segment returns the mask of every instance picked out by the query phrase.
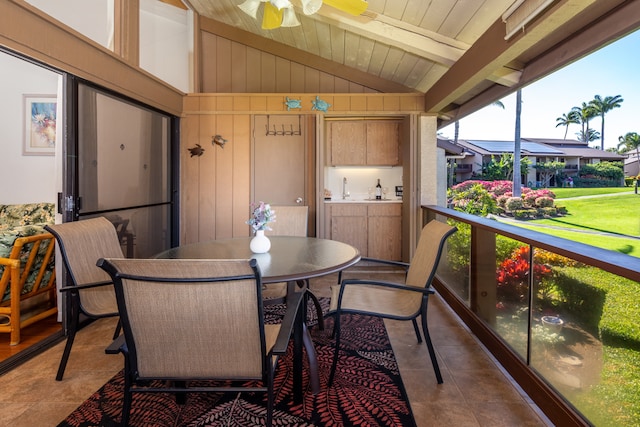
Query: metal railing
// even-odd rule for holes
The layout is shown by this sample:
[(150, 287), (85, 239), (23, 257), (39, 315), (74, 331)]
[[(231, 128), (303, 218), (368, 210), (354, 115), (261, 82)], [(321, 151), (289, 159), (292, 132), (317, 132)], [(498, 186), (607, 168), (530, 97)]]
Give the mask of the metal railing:
[[(624, 324), (624, 314), (609, 306), (620, 292), (632, 292), (636, 296), (640, 290), (640, 261), (635, 257), (552, 236), (523, 228), (437, 206), (422, 206), (424, 223), (434, 219), (448, 222), (458, 227), (458, 232), (449, 238), (434, 286), (438, 292), (553, 423), (557, 425), (616, 425), (615, 416), (607, 413), (608, 405), (619, 407), (629, 406), (629, 402), (612, 402), (607, 390), (609, 386), (616, 391), (626, 379), (618, 378), (615, 382), (607, 380), (608, 363), (629, 364), (628, 360), (640, 357), (640, 343), (610, 324)], [(619, 351), (621, 345), (633, 357), (616, 362), (611, 361)], [(633, 371), (634, 367), (615, 365), (617, 369)], [(632, 379), (629, 381), (630, 394), (634, 395)]]

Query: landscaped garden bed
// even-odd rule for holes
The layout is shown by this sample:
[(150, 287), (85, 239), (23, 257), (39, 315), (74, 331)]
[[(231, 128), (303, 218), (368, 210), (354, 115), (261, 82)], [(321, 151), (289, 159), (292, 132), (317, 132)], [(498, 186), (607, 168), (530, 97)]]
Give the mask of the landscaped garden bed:
[(491, 214), (495, 215), (512, 217), (520, 220), (555, 217), (567, 214), (566, 209), (555, 205), (555, 194), (548, 189), (539, 189), (535, 190), (527, 187), (522, 187), (522, 193), (520, 197), (514, 197), (512, 190), (514, 184), (510, 181), (483, 181), (469, 180), (451, 187), (448, 191), (450, 204), (454, 209), (477, 215), (487, 216)]

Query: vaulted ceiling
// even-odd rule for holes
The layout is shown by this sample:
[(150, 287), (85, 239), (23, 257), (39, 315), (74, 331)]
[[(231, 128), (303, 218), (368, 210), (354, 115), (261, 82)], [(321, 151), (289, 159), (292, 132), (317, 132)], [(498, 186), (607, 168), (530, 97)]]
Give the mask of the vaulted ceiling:
[[(627, 34), (640, 26), (640, 2), (629, 0), (369, 0), (365, 12), (357, 17), (325, 4), (315, 14), (307, 16), (302, 11), (301, 0), (291, 0), (300, 25), (267, 30), (261, 28), (264, 3), (258, 10), (256, 20), (237, 7), (245, 0), (181, 0), (184, 4), (202, 17), (214, 21), (225, 35), (258, 46), (276, 46), (290, 57), (311, 66), (333, 67), (336, 74), (381, 92), (419, 92), (425, 94), (426, 112), (439, 115), (442, 127), (496, 100), (615, 39)], [(165, 0), (174, 3), (180, 0)]]

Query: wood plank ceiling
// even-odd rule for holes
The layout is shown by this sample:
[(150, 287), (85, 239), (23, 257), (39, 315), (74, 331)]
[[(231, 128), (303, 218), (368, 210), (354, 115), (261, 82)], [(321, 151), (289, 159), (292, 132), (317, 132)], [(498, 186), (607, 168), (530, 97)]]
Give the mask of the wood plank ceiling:
[(324, 4), (317, 14), (309, 16), (304, 15), (299, 7), (295, 10), (301, 26), (266, 30), (261, 28), (263, 6), (259, 9), (257, 21), (244, 13), (238, 6), (244, 0), (189, 0), (189, 4), (201, 15), (274, 41), (405, 86), (407, 91), (426, 92), (464, 53), (510, 5), (513, 0), (369, 0), (367, 10), (363, 15), (356, 17)]
[[(523, 77), (529, 63), (566, 40), (579, 34), (618, 9), (635, 9), (621, 12), (628, 17), (632, 13), (634, 18), (597, 37), (592, 35), (593, 43), (574, 50), (544, 68), (546, 72), (565, 64), (590, 50), (638, 26), (638, 18), (633, 1), (622, 0), (368, 0), (368, 8), (361, 16), (354, 16), (324, 4), (315, 15), (303, 15), (300, 0), (291, 0), (301, 26), (263, 30), (261, 26), (264, 3), (259, 6), (257, 19), (253, 19), (238, 7), (245, 0), (181, 0), (188, 7), (201, 16), (271, 45), (290, 50), (289, 57), (296, 58), (296, 51), (306, 58), (311, 55), (324, 63), (335, 64), (343, 78), (353, 80), (353, 75), (372, 75), (379, 81), (388, 83), (369, 88), (383, 92), (388, 90), (425, 93), (428, 111), (442, 115), (442, 124), (471, 112), (471, 108), (461, 108), (466, 102), (478, 109), (532, 79)], [(502, 18), (506, 11), (514, 11), (511, 20), (535, 10), (541, 12), (531, 21), (521, 25), (516, 21), (516, 33), (507, 40), (506, 31), (515, 22), (505, 23)], [(488, 90), (490, 94), (474, 100)], [(174, 3), (180, 0), (161, 0)]]

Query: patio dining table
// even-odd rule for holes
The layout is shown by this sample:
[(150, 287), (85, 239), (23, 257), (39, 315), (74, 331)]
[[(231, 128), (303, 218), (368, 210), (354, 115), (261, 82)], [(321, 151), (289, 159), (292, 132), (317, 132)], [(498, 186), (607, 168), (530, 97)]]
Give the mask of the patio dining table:
[[(338, 241), (309, 237), (285, 236), (270, 236), (271, 247), (268, 253), (256, 254), (251, 252), (249, 245), (251, 237), (244, 237), (206, 241), (178, 246), (158, 254), (155, 258), (176, 259), (256, 259), (260, 268), (263, 283), (288, 282), (288, 292), (295, 292), (296, 282), (341, 271), (356, 264), (361, 258), (359, 251), (350, 245)], [(304, 299), (304, 308), (300, 321), (296, 323), (294, 334), (293, 392), (295, 401), (299, 402), (302, 398), (302, 346), (304, 345), (309, 359), (311, 388), (314, 393), (318, 393), (320, 389), (315, 351), (306, 324), (306, 299)], [(305, 292), (308, 290), (304, 288), (299, 291)]]

